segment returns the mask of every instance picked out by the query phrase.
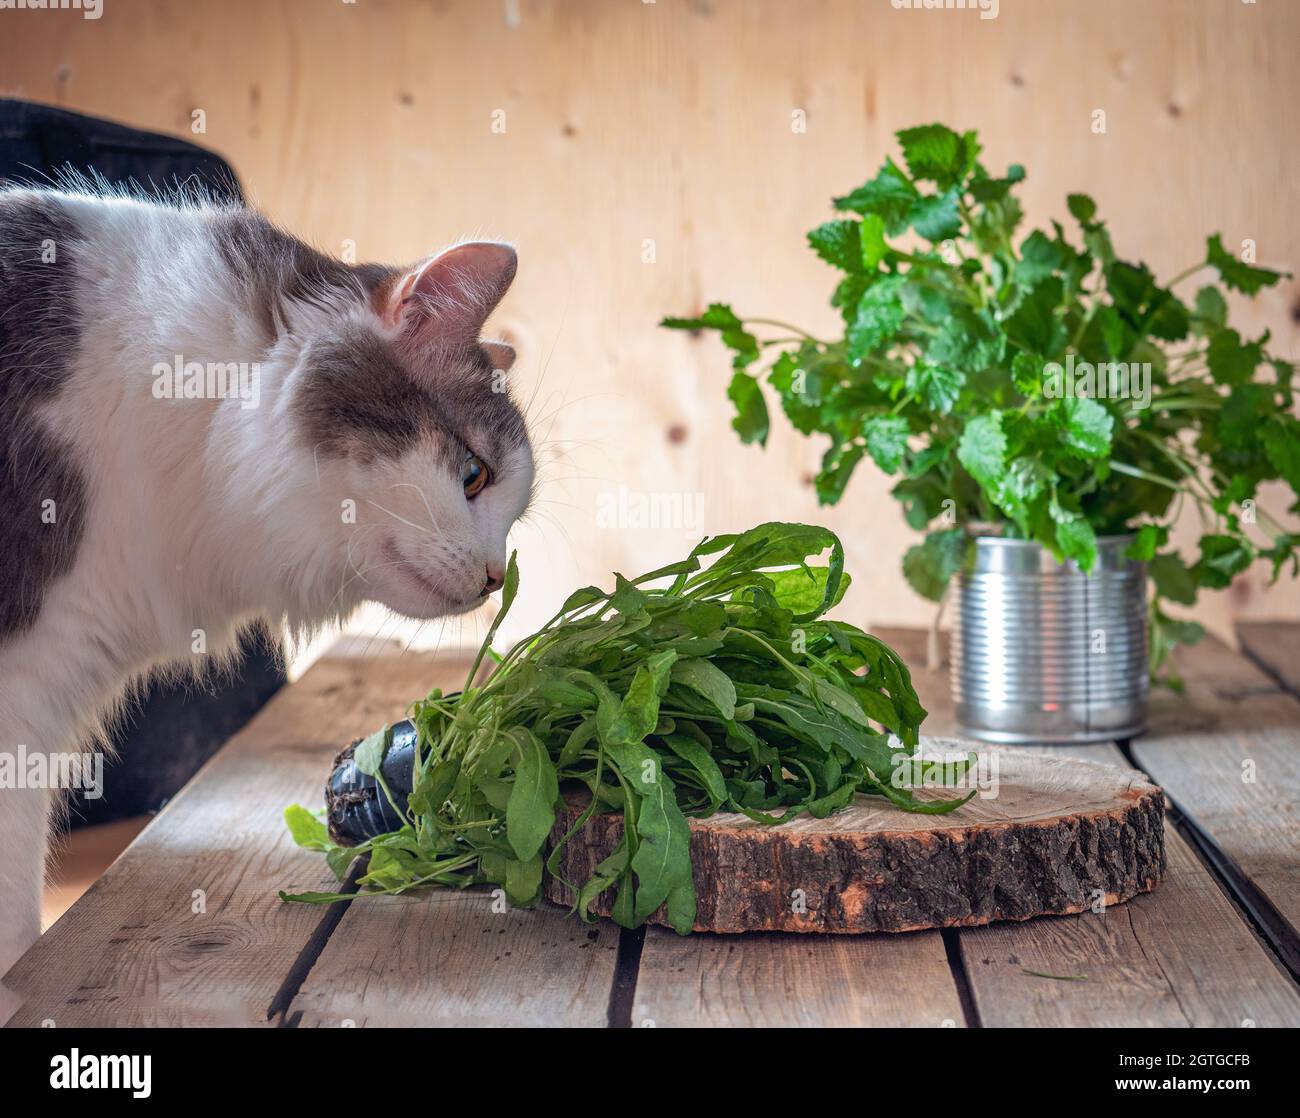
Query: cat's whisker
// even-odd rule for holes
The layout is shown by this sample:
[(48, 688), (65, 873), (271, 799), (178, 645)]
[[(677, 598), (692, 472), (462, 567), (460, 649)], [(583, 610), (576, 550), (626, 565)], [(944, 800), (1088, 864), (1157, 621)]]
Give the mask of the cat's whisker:
[(415, 489), (419, 495), (425, 507), (429, 517), (433, 530), (437, 533), (441, 534), (441, 529), (433, 512), (423, 488), (412, 482), (395, 483), (389, 488), (409, 487)]
[(405, 518), (374, 501), (368, 498), (364, 498), (365, 502), (379, 509), (398, 521), (416, 530), (431, 536), (435, 534), (433, 530), (417, 524)]
[[(357, 578), (367, 581), (363, 573), (358, 569), (352, 556), (352, 551), (357, 541), (365, 532), (375, 530), (379, 525), (363, 525), (349, 537), (346, 552), (346, 567), (337, 593), (327, 607), (331, 612), (340, 603), (345, 589)], [(352, 577), (348, 577), (347, 572), (348, 567), (355, 573)]]

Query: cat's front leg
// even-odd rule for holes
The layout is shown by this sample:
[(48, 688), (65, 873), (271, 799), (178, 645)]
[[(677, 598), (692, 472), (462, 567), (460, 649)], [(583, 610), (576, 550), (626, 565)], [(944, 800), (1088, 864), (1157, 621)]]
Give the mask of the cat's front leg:
[[(39, 938), (41, 905), (51, 812), (52, 794), (46, 787), (23, 788), (25, 773), (16, 770), (21, 759), (11, 747), (4, 746), (6, 757), (0, 758), (0, 764), (8, 767), (12, 780), (6, 778), (0, 785), (0, 976), (6, 974), (22, 955)], [(0, 978), (0, 1023), (6, 1021), (22, 1002), (18, 994)]]

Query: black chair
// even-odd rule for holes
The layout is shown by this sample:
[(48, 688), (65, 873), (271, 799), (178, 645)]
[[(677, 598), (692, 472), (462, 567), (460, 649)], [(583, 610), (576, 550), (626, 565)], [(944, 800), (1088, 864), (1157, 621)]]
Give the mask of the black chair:
[[(91, 800), (79, 794), (71, 799), (72, 826), (99, 823), (156, 810), (237, 730), (255, 714), (286, 680), (273, 638), (264, 632), (246, 637), (239, 667), (231, 674), (202, 686), (147, 685), (114, 734), (117, 757), (105, 765), (103, 797)], [(0, 98), (0, 182), (48, 183), (66, 169), (99, 176), (113, 185), (128, 184), (147, 192), (200, 185), (216, 198), (243, 201), (240, 186), (232, 168), (217, 155), (184, 141), (37, 104)]]

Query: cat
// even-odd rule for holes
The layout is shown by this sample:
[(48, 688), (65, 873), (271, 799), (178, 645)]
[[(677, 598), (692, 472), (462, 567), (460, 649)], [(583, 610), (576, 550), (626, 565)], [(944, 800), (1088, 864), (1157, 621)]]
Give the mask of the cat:
[[(251, 209), (186, 197), (162, 202), (106, 190), (0, 188), (0, 762), (104, 745), (104, 733), (133, 681), (154, 670), (202, 670), (231, 656), (240, 631), (260, 617), (302, 634), (343, 619), (365, 599), (415, 618), (447, 617), (473, 609), (503, 583), (507, 532), (531, 500), (535, 463), (524, 418), (506, 384), (515, 353), (506, 343), (479, 339), (485, 322), (513, 280), (517, 261), (513, 247), (495, 242), (464, 242), (408, 269), (341, 263), (285, 233)], [(0, 784), (0, 977), (37, 937), (46, 842), (56, 794), (19, 775)]]

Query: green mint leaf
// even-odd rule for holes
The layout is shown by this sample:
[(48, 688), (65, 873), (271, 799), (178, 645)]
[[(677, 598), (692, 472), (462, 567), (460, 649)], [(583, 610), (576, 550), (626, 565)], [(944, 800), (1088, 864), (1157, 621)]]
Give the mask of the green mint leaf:
[(1080, 193), (1072, 193), (1067, 196), (1067, 206), (1072, 216), (1083, 225), (1091, 224), (1095, 217), (1097, 208), (1095, 202), (1090, 196)]
[(907, 421), (900, 416), (877, 416), (866, 420), (862, 427), (868, 453), (880, 468), (887, 474), (897, 473), (907, 449), (909, 429)]
[(1065, 444), (1087, 458), (1098, 458), (1108, 455), (1111, 445), (1114, 422), (1113, 418), (1103, 405), (1093, 399), (1082, 397), (1065, 397), (1058, 402), (1054, 411), (1063, 430), (1062, 437)]
[(1061, 551), (1065, 558), (1074, 560), (1084, 571), (1091, 570), (1096, 560), (1096, 539), (1094, 530), (1090, 523), (1080, 515), (1057, 523), (1057, 538)]
[(1147, 562), (1154, 558), (1158, 548), (1166, 544), (1168, 536), (1168, 528), (1160, 525), (1144, 525), (1138, 531), (1133, 542), (1126, 551), (1126, 556), (1138, 561)]
[(884, 221), (886, 231), (894, 236), (907, 227), (907, 216), (919, 192), (891, 159), (887, 159), (875, 178), (847, 195), (835, 198), (833, 203), (838, 210), (878, 216)]
[(1280, 475), (1291, 487), (1293, 491), (1300, 493), (1300, 423), (1288, 417), (1275, 416), (1260, 430), (1260, 437), (1270, 462)]
[(884, 218), (876, 214), (866, 214), (860, 225), (860, 233), (862, 265), (868, 272), (874, 272), (889, 251), (885, 240), (885, 232), (886, 224)]
[(1056, 540), (1059, 551), (1064, 559), (1075, 561), (1083, 571), (1091, 571), (1096, 559), (1096, 540), (1094, 528), (1078, 511), (1060, 506), (1054, 493), (1049, 503), (1049, 514), (1056, 527)]
[(862, 270), (864, 249), (861, 241), (858, 222), (850, 220), (834, 220), (817, 227), (807, 234), (808, 243), (822, 260), (845, 272), (854, 272)]
[(735, 406), (736, 414), (732, 421), (732, 426), (744, 443), (758, 443), (764, 446), (770, 429), (770, 420), (767, 406), (758, 379), (746, 373), (738, 371), (734, 373), (727, 392), (729, 398)]
[(1267, 333), (1256, 342), (1244, 343), (1239, 333), (1230, 327), (1214, 333), (1207, 351), (1207, 362), (1211, 375), (1216, 382), (1226, 385), (1239, 385), (1248, 382), (1253, 376), (1255, 370), (1264, 358), (1262, 347), (1268, 337)]
[(1159, 595), (1177, 603), (1188, 605), (1194, 604), (1197, 596), (1197, 583), (1195, 577), (1178, 554), (1174, 553), (1155, 554), (1148, 562), (1148, 572), (1154, 583)]
[(954, 188), (943, 193), (920, 197), (913, 204), (908, 214), (908, 221), (919, 236), (933, 243), (938, 243), (957, 236), (961, 229), (961, 219), (958, 207), (958, 191)]
[(1012, 360), (1011, 369), (1012, 381), (1017, 390), (1026, 397), (1039, 396), (1042, 392), (1042, 379), (1043, 363), (1040, 358), (1025, 352), (1018, 352)]
[(996, 493), (1003, 479), (1006, 467), (1005, 461), (1007, 446), (1006, 438), (1002, 430), (1002, 414), (995, 411), (972, 419), (965, 426), (958, 449), (958, 460), (971, 476), (991, 495)]
[(975, 171), (975, 175), (970, 184), (969, 189), (976, 201), (985, 204), (1003, 200), (1014, 185), (1024, 180), (1026, 171), (1022, 165), (1012, 164), (1008, 169), (1006, 177), (999, 179), (991, 178), (978, 166)]
[(847, 334), (849, 360), (856, 362), (879, 348), (898, 331), (905, 317), (905, 310), (900, 294), (905, 281), (902, 277), (888, 277), (879, 280), (866, 290), (858, 303), (857, 312)]
[(1006, 320), (1005, 327), (1007, 338), (1020, 348), (1047, 357), (1054, 355), (1066, 344), (1065, 328), (1056, 314), (1063, 297), (1063, 284), (1059, 277), (1049, 276), (1041, 281), (1022, 299), (1015, 312)]
[(960, 178), (967, 162), (967, 150), (964, 138), (945, 125), (935, 123), (902, 130), (896, 134), (902, 148), (905, 161), (913, 179), (920, 181), (933, 181), (944, 189)]
[(929, 533), (922, 543), (909, 548), (903, 559), (903, 570), (908, 582), (919, 595), (933, 601), (941, 600), (949, 581), (964, 565), (971, 541), (963, 529), (955, 528)]
[(1060, 245), (1050, 239), (1040, 231), (1035, 230), (1020, 246), (1021, 259), (1017, 263), (1015, 269), (1015, 280), (1017, 285), (1027, 290), (1034, 288), (1037, 284), (1060, 268), (1064, 260), (1064, 252)]
[(1285, 275), (1290, 274), (1253, 266), (1242, 261), (1225, 249), (1219, 234), (1214, 234), (1207, 239), (1207, 250), (1206, 263), (1216, 268), (1224, 284), (1230, 288), (1248, 295), (1255, 295), (1261, 288), (1274, 285)]
[(1190, 313), (1183, 303), (1166, 290), (1160, 289), (1153, 298), (1147, 314), (1146, 331), (1150, 336), (1167, 341), (1183, 340), (1187, 336), (1191, 323)]
[(1199, 540), (1200, 558), (1191, 571), (1201, 584), (1213, 589), (1225, 589), (1230, 585), (1234, 576), (1246, 569), (1255, 558), (1253, 550), (1247, 542), (1237, 537), (1210, 533)]
[(742, 329), (743, 324), (729, 305), (721, 303), (712, 303), (703, 314), (697, 317), (668, 317), (661, 320), (660, 325), (666, 328), (692, 330), (715, 329), (721, 330)]
[(962, 370), (945, 365), (937, 365), (919, 361), (909, 369), (905, 381), (908, 391), (923, 401), (927, 408), (942, 415), (950, 414), (966, 381), (966, 375)]
[(1198, 291), (1194, 304), (1197, 323), (1197, 332), (1203, 335), (1210, 335), (1223, 328), (1226, 324), (1228, 310), (1225, 299), (1218, 289), (1212, 286), (1205, 286)]
[(841, 499), (854, 470), (865, 453), (865, 449), (861, 444), (837, 444), (825, 453), (821, 468), (815, 480), (815, 487), (819, 505), (834, 505)]

